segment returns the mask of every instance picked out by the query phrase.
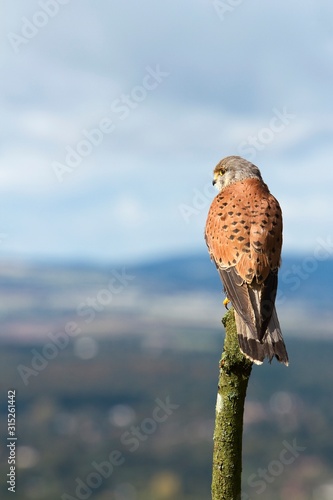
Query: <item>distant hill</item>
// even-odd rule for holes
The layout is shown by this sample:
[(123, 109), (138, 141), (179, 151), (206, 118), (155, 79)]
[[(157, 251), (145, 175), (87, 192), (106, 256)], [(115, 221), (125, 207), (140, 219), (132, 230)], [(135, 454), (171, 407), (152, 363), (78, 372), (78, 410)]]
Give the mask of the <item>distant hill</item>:
[[(134, 266), (130, 270), (141, 282), (142, 287), (149, 292), (169, 292), (194, 290), (215, 291), (220, 289), (219, 278), (215, 266), (206, 254), (201, 255), (190, 255), (175, 257)], [(333, 288), (332, 284), (333, 272), (333, 258), (320, 261), (313, 256), (284, 256), (279, 275), (279, 289), (281, 293), (289, 298), (308, 301), (316, 305), (320, 304), (326, 308), (333, 304)]]
[[(0, 310), (3, 326), (1, 335), (27, 339), (46, 335), (47, 331), (62, 327), (66, 321), (75, 321), (84, 327), (92, 320), (97, 335), (133, 333), (133, 329), (149, 334), (152, 330), (162, 335), (182, 329), (221, 329), (220, 319), (223, 314), (223, 294), (222, 285), (214, 264), (210, 260), (208, 254), (197, 255), (184, 255), (131, 266), (95, 265), (80, 263), (46, 264), (9, 263), (0, 270)], [(318, 335), (328, 338), (332, 337), (333, 315), (332, 311), (333, 297), (332, 277), (333, 273), (333, 259), (319, 260), (312, 256), (285, 256), (279, 276), (279, 290), (277, 304), (283, 330), (292, 335)]]
[[(312, 255), (284, 255), (279, 275), (279, 283), (277, 305), (279, 311), (288, 329), (294, 334), (321, 335), (333, 339), (333, 288), (332, 284), (333, 270), (333, 258), (323, 259), (325, 252), (316, 257), (316, 252)], [(212, 294), (216, 298), (221, 293), (222, 287), (218, 274), (214, 265), (206, 254), (200, 255), (186, 255), (149, 263), (133, 267), (131, 270), (140, 282), (142, 289), (149, 294), (173, 294), (181, 292), (185, 294), (194, 293)]]

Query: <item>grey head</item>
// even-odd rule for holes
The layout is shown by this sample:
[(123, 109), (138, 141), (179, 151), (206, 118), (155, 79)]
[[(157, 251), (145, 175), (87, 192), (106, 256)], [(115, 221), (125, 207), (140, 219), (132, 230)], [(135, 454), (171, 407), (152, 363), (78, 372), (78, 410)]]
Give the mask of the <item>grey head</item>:
[(220, 161), (217, 165), (214, 170), (214, 174), (213, 185), (220, 191), (229, 185), (236, 182), (251, 178), (255, 178), (262, 181), (260, 170), (255, 165), (239, 156), (228, 156)]

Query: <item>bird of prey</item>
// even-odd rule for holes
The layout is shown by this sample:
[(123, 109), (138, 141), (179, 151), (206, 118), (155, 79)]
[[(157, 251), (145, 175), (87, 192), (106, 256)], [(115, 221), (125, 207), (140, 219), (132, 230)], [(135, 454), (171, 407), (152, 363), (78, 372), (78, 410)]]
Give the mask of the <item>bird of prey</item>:
[(212, 203), (208, 215), (205, 232), (205, 238), (211, 258), (214, 262), (222, 280), (227, 297), (234, 307), (239, 346), (244, 355), (255, 363), (260, 365), (266, 357), (271, 361), (274, 356), (281, 362), (288, 365), (288, 358), (275, 307), (282, 241), (282, 212), (279, 204), (263, 181), (259, 169), (248, 161), (238, 156), (229, 156), (220, 161), (215, 168), (213, 184), (217, 187), (219, 192)]

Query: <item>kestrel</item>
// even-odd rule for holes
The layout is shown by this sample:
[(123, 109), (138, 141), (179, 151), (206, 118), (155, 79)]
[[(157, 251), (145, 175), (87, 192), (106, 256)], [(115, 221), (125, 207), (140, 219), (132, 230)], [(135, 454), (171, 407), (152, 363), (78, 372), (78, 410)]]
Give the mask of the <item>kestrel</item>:
[(253, 164), (238, 156), (229, 156), (220, 161), (214, 170), (213, 184), (218, 188), (219, 192), (212, 203), (208, 215), (205, 232), (205, 237), (211, 258), (215, 263), (223, 283), (225, 291), (235, 310), (235, 317), (240, 349), (245, 356), (260, 365), (266, 357), (271, 361), (274, 356), (281, 362), (288, 365), (288, 356), (280, 328), (275, 306), (282, 241), (282, 212), (279, 204), (263, 181), (259, 169)]

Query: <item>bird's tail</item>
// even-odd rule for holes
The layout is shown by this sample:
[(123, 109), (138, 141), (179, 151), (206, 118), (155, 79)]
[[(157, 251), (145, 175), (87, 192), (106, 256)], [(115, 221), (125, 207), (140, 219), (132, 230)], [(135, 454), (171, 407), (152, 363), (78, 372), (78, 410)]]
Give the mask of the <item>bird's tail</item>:
[(288, 356), (282, 335), (275, 307), (274, 307), (272, 315), (265, 334), (261, 342), (258, 339), (246, 324), (239, 314), (235, 310), (235, 318), (239, 344), (240, 348), (244, 355), (256, 364), (262, 364), (266, 357), (271, 361), (275, 356), (279, 362), (288, 365)]

